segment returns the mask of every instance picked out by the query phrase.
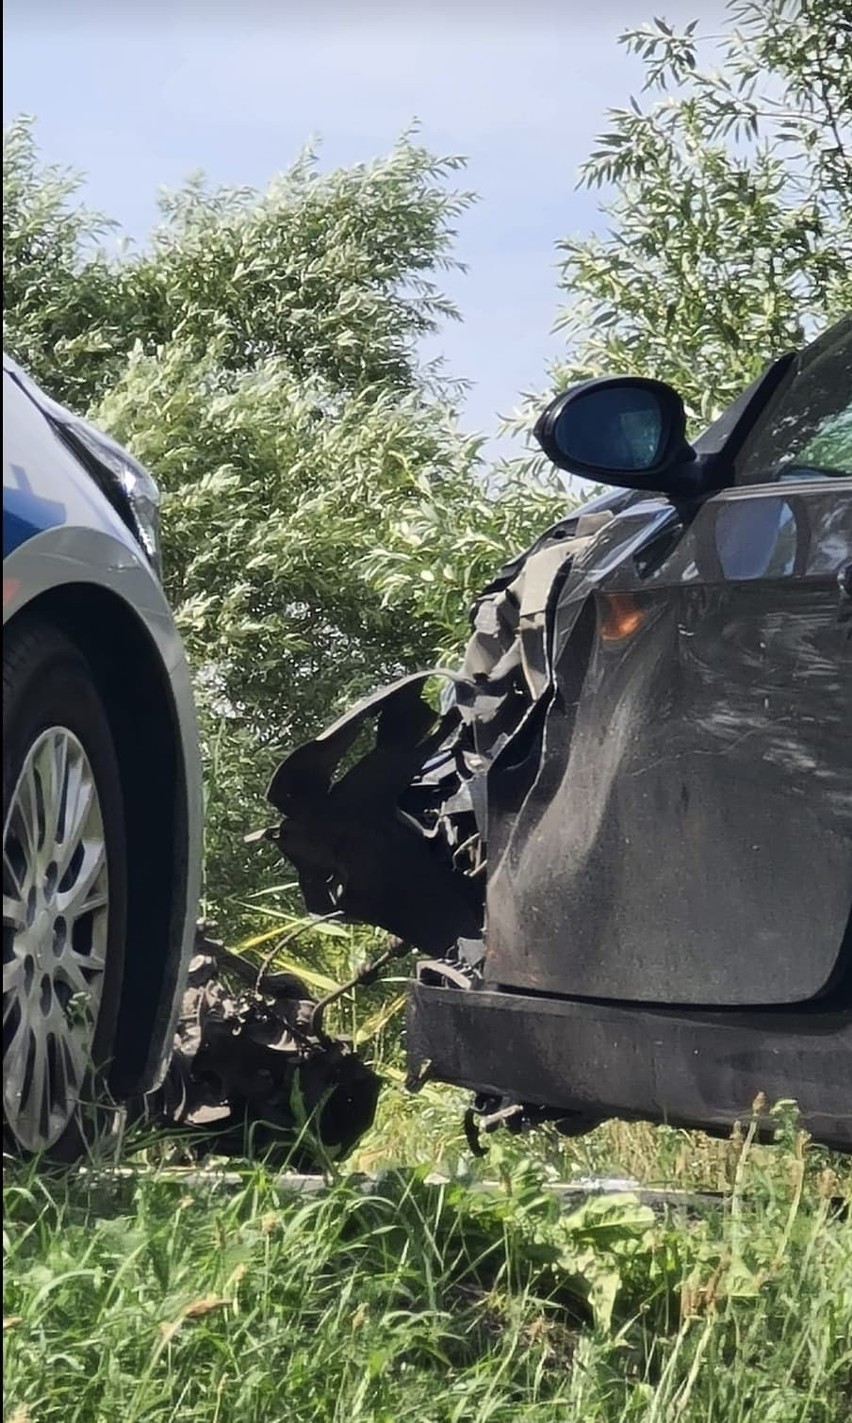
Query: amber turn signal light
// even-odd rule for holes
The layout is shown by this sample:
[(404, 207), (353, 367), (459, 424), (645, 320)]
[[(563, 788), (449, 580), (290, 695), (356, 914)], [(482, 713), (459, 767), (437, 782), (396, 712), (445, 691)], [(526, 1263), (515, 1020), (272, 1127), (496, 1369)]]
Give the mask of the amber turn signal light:
[(646, 616), (631, 594), (610, 594), (602, 598), (602, 615), (599, 625), (599, 634), (602, 642), (609, 643), (621, 641), (633, 635), (642, 625)]

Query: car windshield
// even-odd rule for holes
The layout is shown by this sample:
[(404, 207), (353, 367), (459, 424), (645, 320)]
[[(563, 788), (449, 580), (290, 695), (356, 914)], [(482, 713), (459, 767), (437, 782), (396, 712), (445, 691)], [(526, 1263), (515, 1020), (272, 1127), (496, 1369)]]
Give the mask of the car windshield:
[(844, 319), (799, 355), (744, 447), (737, 464), (737, 480), (741, 483), (765, 483), (807, 478), (846, 477), (852, 476), (852, 318)]

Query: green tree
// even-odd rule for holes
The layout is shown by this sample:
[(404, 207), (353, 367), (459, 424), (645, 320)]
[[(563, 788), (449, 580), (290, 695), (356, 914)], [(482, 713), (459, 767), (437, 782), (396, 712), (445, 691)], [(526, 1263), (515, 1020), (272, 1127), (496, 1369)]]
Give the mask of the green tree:
[(581, 172), (581, 184), (604, 190), (607, 231), (602, 235), (561, 241), (561, 287), (569, 298), (556, 323), (565, 333), (567, 348), (550, 373), (556, 389), (600, 372), (655, 374), (682, 392), (694, 430), (712, 418), (755, 377), (771, 357), (796, 345), (852, 307), (852, 7), (849, 0), (732, 0), (727, 9), (731, 32), (715, 39), (703, 36), (697, 20), (678, 33), (662, 19), (624, 33), (621, 42), (645, 62), (645, 99), (609, 113), (609, 124)]
[(3, 286), (4, 344), (57, 399), (81, 411), (89, 407), (103, 381), (104, 354), (121, 348), (121, 296), (117, 270), (105, 258), (101, 244), (114, 225), (75, 199), (81, 183), (79, 175), (39, 161), (31, 119), (21, 118), (4, 131), (3, 160)]
[[(572, 502), (542, 460), (531, 457), (494, 471), (482, 467), (479, 442), (459, 432), (455, 389), (419, 358), (420, 337), (456, 314), (440, 292), (440, 275), (452, 262), (453, 225), (472, 197), (452, 189), (461, 160), (434, 158), (409, 137), (375, 164), (323, 174), (309, 152), (264, 192), (211, 190), (198, 178), (163, 203), (163, 222), (148, 246), (110, 258), (102, 248), (111, 225), (79, 204), (77, 177), (41, 163), (29, 121), (21, 120), (4, 140), (4, 320), (7, 344), (53, 394), (103, 423), (150, 465), (163, 484), (166, 583), (196, 671), (209, 773), (208, 851), (213, 898), (233, 902), (258, 879), (240, 838), (264, 813), (259, 793), (277, 755), (333, 716), (348, 699), (398, 673), (453, 656), (464, 636), (469, 600), (493, 570)], [(694, 428), (710, 419), (775, 355), (852, 306), (852, 14), (848, 0), (730, 0), (730, 35), (703, 39), (696, 22), (678, 34), (661, 19), (622, 38), (645, 62), (647, 99), (614, 112), (580, 179), (604, 190), (607, 232), (561, 242), (566, 352), (549, 375), (554, 388), (602, 371), (654, 373), (681, 390)]]
[(419, 359), (419, 338), (455, 314), (436, 281), (452, 261), (453, 222), (472, 199), (448, 186), (461, 160), (437, 159), (406, 137), (385, 159), (325, 174), (309, 152), (265, 191), (209, 191), (198, 178), (163, 203), (163, 221), (147, 248), (110, 260), (100, 246), (109, 225), (77, 204), (77, 177), (41, 166), (30, 123), (21, 121), (5, 138), (4, 190), (9, 194), (5, 340), (48, 390), (110, 430), (153, 470), (162, 486), (166, 586), (194, 668), (208, 764), (208, 884), (218, 905), (241, 898), (259, 879), (257, 853), (244, 850), (241, 836), (265, 816), (261, 792), (279, 754), (327, 722), (348, 700), (402, 673), (457, 654), (471, 597), (493, 569), (568, 502), (559, 482), (532, 488), (509, 473), (485, 476), (477, 440), (459, 432), (454, 387)]

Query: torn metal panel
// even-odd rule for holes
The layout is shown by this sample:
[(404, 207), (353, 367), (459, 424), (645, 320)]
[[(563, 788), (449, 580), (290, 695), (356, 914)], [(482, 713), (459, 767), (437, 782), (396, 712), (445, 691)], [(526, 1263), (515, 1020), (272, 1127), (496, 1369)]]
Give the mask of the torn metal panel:
[[(469, 808), (447, 813), (445, 807), (460, 784), (457, 735), (462, 720), (455, 705), (443, 714), (432, 709), (421, 696), (426, 682), (436, 676), (455, 677), (439, 670), (406, 678), (360, 704), (317, 739), (297, 749), (277, 769), (267, 795), (283, 816), (275, 838), (281, 851), (296, 867), (308, 910), (321, 915), (337, 912), (349, 919), (375, 924), (430, 953), (446, 950), (458, 934), (476, 935), (481, 925), (481, 890), (470, 877), (458, 872), (453, 857), (475, 830)], [(362, 728), (372, 728), (372, 745), (365, 755), (348, 768), (341, 764)], [(445, 835), (437, 834), (442, 813)]]
[[(551, 686), (549, 609), (569, 568), (613, 516), (611, 509), (597, 509), (556, 525), (523, 557), (510, 562), (478, 600), (472, 615), (473, 631), (460, 673), (439, 669), (409, 676), (364, 700), (313, 741), (298, 748), (276, 769), (267, 796), (283, 817), (274, 838), (283, 855), (296, 867), (308, 910), (381, 926), (430, 954), (446, 954), (459, 939), (478, 940), (482, 933), (487, 832), (486, 777), (495, 758), (512, 739)], [(443, 712), (435, 712), (422, 697), (427, 681), (443, 677), (449, 692)], [(372, 746), (352, 765), (346, 761), (363, 729), (373, 726)]]

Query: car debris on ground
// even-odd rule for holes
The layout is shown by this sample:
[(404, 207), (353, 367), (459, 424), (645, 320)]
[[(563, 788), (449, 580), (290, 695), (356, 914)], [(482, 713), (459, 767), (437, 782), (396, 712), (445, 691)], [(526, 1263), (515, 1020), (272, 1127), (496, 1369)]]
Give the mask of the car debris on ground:
[(260, 972), (214, 937), (215, 926), (200, 923), (175, 1034), (173, 1051), (163, 1083), (130, 1115), (179, 1134), (194, 1156), (262, 1156), (272, 1163), (286, 1161), (291, 1168), (308, 1170), (346, 1155), (372, 1124), (381, 1084), (379, 1077), (356, 1055), (350, 1042), (326, 1033), (321, 1022), (326, 999), (318, 1003), (295, 974)]

